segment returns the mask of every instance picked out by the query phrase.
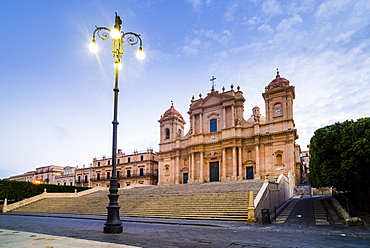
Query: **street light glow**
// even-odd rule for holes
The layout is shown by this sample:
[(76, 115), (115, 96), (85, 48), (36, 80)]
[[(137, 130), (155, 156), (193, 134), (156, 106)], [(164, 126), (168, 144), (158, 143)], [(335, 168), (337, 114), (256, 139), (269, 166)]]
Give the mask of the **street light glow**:
[(115, 28), (113, 28), (110, 33), (110, 34), (113, 40), (114, 39), (119, 39), (121, 38), (121, 34), (120, 31)]
[(90, 51), (96, 53), (97, 53), (99, 49), (98, 45), (97, 45), (95, 40), (94, 39), (92, 43), (90, 43), (89, 48)]
[(123, 68), (123, 67), (122, 63), (115, 63), (114, 65), (115, 69), (117, 66), (118, 70), (122, 70)]
[(136, 54), (137, 59), (141, 60), (145, 59), (145, 54), (142, 49), (142, 47), (140, 47)]

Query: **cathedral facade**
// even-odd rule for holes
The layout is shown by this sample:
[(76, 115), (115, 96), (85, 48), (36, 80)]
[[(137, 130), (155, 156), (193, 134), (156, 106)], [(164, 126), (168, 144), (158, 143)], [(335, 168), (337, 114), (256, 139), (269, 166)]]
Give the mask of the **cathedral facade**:
[(293, 101), (295, 97), (295, 87), (290, 84), (289, 80), (281, 77), (277, 71), (276, 78), (269, 83), (262, 95), (265, 101), (266, 116), (261, 115), (259, 107), (253, 107), (251, 117), (244, 120), (244, 105), (245, 99), (239, 85), (235, 90), (233, 84), (227, 92), (223, 87), (221, 93), (213, 88), (203, 99), (201, 95), (199, 99), (192, 98), (188, 113), (190, 120), (190, 127), (188, 133), (184, 134), (185, 119), (172, 105), (159, 120), (160, 126), (160, 140), (158, 156), (158, 184), (162, 185), (202, 183), (217, 181), (226, 181), (247, 180), (265, 178), (276, 178), (283, 173), (291, 175), (293, 180), (299, 182), (300, 178), (301, 164), (299, 156), (299, 146), (294, 143), (298, 137), (293, 118)]

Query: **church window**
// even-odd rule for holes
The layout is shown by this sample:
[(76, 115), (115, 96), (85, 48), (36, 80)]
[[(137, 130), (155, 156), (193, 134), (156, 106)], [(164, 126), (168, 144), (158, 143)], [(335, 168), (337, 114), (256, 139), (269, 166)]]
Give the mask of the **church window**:
[(143, 161), (144, 160), (144, 156), (142, 155), (141, 154), (140, 160)]
[(85, 182), (89, 181), (88, 180), (88, 176), (86, 174), (85, 176)]
[(100, 180), (100, 173), (97, 173), (97, 180)]
[(276, 164), (282, 164), (282, 154), (277, 154), (276, 157)]
[(210, 132), (216, 132), (217, 130), (217, 119), (211, 119), (210, 122)]
[(120, 178), (120, 171), (115, 172), (117, 173), (117, 178)]
[(130, 163), (131, 161), (130, 157), (128, 157), (128, 161), (126, 162)]
[(131, 170), (127, 170), (127, 177), (131, 177)]
[(110, 179), (110, 172), (107, 172), (107, 179)]
[(78, 176), (78, 183), (82, 182), (81, 181), (81, 176)]
[(120, 162), (120, 159), (117, 159), (117, 164), (121, 163)]
[(167, 127), (165, 130), (165, 139), (169, 139), (170, 137), (170, 131)]
[(98, 162), (98, 168), (100, 166), (100, 162)]
[(108, 160), (108, 165), (110, 165), (110, 160)]
[(144, 168), (140, 168), (140, 172), (139, 170), (140, 176), (144, 176)]

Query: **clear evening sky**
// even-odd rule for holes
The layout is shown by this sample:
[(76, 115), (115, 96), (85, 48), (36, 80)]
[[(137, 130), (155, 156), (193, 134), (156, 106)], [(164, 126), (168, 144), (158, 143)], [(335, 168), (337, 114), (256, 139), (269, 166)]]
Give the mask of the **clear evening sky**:
[(300, 1), (256, 0), (146, 0), (109, 0), (54, 0), (41, 1), (1, 0), (0, 5), (0, 21), (2, 28), (0, 36), (1, 57), (0, 144), (1, 157), (0, 168), (0, 178), (22, 173), (47, 165), (76, 166), (89, 165), (94, 157), (111, 156), (114, 60), (111, 56), (109, 44), (97, 39), (101, 51), (96, 55), (87, 50), (96, 25), (111, 28), (114, 24), (114, 13), (118, 13), (123, 20), (122, 31), (141, 34), (146, 54), (145, 61), (138, 61), (134, 55), (138, 47), (127, 47), (123, 56), (123, 69), (120, 74), (118, 147), (127, 153), (152, 147), (157, 152), (159, 140), (159, 117), (171, 106), (171, 100), (188, 123), (187, 111), (192, 96), (206, 95), (211, 89), (210, 77), (216, 76), (216, 89), (221, 91), (223, 85), (228, 90), (231, 84), (240, 85), (246, 99), (245, 108), (245, 119), (249, 118), (255, 105), (259, 106), (264, 114), (264, 102), (261, 94), (276, 74), (276, 69), (296, 87), (296, 99), (294, 103), (294, 115), (296, 127), (300, 137), (297, 142), (304, 150), (316, 129), (336, 122), (370, 116), (370, 0), (304, 0)]

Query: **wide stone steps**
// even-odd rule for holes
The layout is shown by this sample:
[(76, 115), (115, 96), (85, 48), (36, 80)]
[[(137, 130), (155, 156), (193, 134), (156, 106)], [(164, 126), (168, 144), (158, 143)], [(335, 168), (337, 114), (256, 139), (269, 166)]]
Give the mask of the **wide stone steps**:
[[(119, 190), (120, 197), (118, 199), (120, 207), (120, 217), (159, 218), (167, 218), (207, 220), (247, 221), (248, 215), (249, 191), (248, 184), (234, 183), (233, 185), (229, 184), (200, 185), (164, 186), (154, 186)], [(107, 215), (107, 211), (106, 207), (109, 202), (107, 189), (80, 197), (69, 197), (47, 198), (19, 208), (14, 210), (14, 212), (48, 213), (65, 214)], [(261, 184), (257, 181), (250, 187), (254, 189), (254, 198), (259, 188), (255, 186)], [(221, 191), (231, 188), (233, 192), (225, 193)]]

